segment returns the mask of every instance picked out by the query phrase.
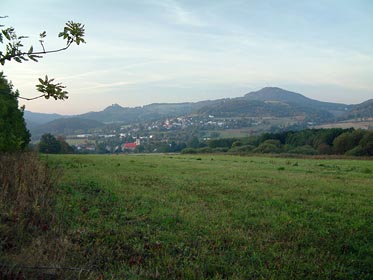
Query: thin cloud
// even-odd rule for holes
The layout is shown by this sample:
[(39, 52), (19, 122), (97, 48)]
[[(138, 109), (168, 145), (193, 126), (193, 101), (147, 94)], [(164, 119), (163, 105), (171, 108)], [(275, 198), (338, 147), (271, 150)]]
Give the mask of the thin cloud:
[(177, 1), (171, 0), (167, 0), (163, 1), (159, 1), (153, 2), (156, 4), (166, 9), (166, 14), (176, 23), (182, 25), (186, 25), (190, 26), (199, 27), (206, 26), (208, 22), (206, 22), (196, 15), (196, 13), (180, 5)]

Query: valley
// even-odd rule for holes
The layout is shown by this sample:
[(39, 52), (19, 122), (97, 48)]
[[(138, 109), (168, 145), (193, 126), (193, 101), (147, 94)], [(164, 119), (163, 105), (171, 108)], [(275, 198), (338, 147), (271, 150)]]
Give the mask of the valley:
[(38, 142), (42, 134), (48, 133), (64, 137), (69, 144), (75, 146), (78, 150), (88, 152), (121, 152), (123, 144), (133, 142), (137, 139), (151, 147), (145, 152), (174, 151), (166, 148), (167, 145), (179, 146), (196, 138), (200, 141), (205, 141), (212, 139), (231, 137), (247, 137), (267, 132), (273, 133), (289, 130), (295, 131), (307, 128), (330, 128), (335, 127), (373, 129), (373, 102), (368, 101), (355, 105), (325, 102), (310, 99), (300, 94), (274, 87), (270, 87), (246, 94), (242, 97), (202, 101), (194, 103), (161, 103), (129, 108), (114, 104), (99, 112), (91, 112), (75, 116), (49, 115), (39, 114), (31, 113), (26, 111), (25, 116), (34, 142)]

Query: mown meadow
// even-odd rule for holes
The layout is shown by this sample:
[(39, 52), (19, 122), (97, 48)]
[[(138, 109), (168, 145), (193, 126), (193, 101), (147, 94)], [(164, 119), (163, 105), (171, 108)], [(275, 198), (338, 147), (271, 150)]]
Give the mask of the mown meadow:
[(373, 160), (250, 157), (219, 155), (51, 155), (45, 158), (51, 166), (63, 171), (58, 186), (59, 191), (57, 205), (59, 218), (67, 225), (66, 258), (72, 260), (75, 265), (102, 275), (104, 279), (373, 279)]

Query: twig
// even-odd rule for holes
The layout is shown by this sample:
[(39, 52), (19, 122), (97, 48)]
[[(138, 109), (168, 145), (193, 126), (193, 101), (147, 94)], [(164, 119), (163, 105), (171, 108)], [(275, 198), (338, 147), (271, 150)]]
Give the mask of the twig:
[(66, 50), (70, 47), (73, 42), (74, 41), (70, 41), (64, 48), (56, 49), (58, 50), (53, 50), (45, 51), (43, 44), (42, 43), (43, 49), (43, 51), (35, 52), (30, 53), (26, 52), (14, 54), (11, 54), (0, 57), (0, 61), (4, 61), (9, 60), (16, 57), (31, 56), (43, 55), (53, 53), (60, 52)]
[(32, 100), (33, 100), (46, 96), (44, 94), (42, 95), (30, 98), (26, 98), (24, 97), (18, 96), (18, 98), (29, 101)]

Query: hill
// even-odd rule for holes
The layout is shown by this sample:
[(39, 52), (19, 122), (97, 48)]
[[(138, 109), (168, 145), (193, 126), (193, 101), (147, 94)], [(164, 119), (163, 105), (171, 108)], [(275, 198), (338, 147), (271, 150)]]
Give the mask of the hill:
[(58, 114), (54, 114), (38, 113), (25, 110), (24, 113), (24, 117), (26, 121), (27, 128), (31, 131), (33, 131), (42, 125), (57, 119), (68, 117), (63, 115)]
[(258, 91), (249, 93), (243, 97), (214, 100), (209, 100), (192, 103), (159, 103), (151, 104), (140, 107), (129, 108), (114, 104), (99, 112), (91, 112), (78, 116), (83, 118), (96, 120), (104, 123), (120, 122), (128, 124), (145, 121), (156, 120), (162, 118), (174, 117), (192, 114), (209, 114), (218, 115), (224, 117), (240, 117), (244, 116), (255, 117), (269, 116), (280, 117), (302, 115), (304, 118), (312, 120), (330, 120), (334, 117), (339, 116), (350, 110), (351, 105), (336, 103), (324, 102), (308, 98), (300, 94), (275, 87), (267, 87)]
[(359, 104), (352, 106), (351, 110), (350, 110), (344, 114), (341, 118), (342, 119), (346, 119), (365, 118), (373, 118), (373, 99), (371, 99)]
[[(136, 107), (123, 107), (115, 103), (101, 111), (78, 115), (73, 118), (55, 114), (45, 114), (26, 112), (25, 117), (33, 136), (46, 132), (53, 132), (57, 134), (64, 134), (76, 131), (87, 131), (92, 128), (101, 127), (105, 124), (135, 125), (140, 123), (161, 122), (168, 118), (172, 118), (193, 116), (202, 120), (212, 116), (225, 119), (256, 118), (287, 119), (282, 123), (304, 127), (310, 123), (316, 125), (327, 123), (333, 123), (338, 120), (345, 120), (350, 118), (373, 117), (373, 99), (356, 105), (349, 105), (340, 103), (324, 102), (309, 98), (299, 93), (289, 91), (276, 87), (267, 87), (260, 90), (248, 93), (241, 97), (212, 100), (206, 100), (198, 102), (170, 103), (157, 103)], [(54, 121), (58, 118), (63, 118), (58, 121), (46, 124), (47, 120)]]
[(76, 117), (71, 117), (69, 118), (65, 118), (57, 119), (39, 126), (32, 130), (32, 137), (34, 140), (38, 140), (42, 134), (46, 133), (50, 133), (56, 135), (64, 135), (77, 134), (81, 134), (89, 132), (89, 130), (103, 127), (104, 125), (103, 123), (93, 120), (80, 118)]
[(339, 103), (324, 102), (308, 98), (301, 94), (289, 91), (276, 87), (266, 87), (258, 91), (252, 92), (245, 95), (243, 99), (267, 101), (275, 101), (282, 102), (289, 105), (312, 108), (320, 110), (325, 110), (335, 114), (337, 112), (344, 112), (350, 109), (352, 105), (348, 105)]
[(166, 118), (180, 116), (189, 114), (206, 105), (207, 104), (214, 103), (214, 101), (200, 101), (202, 102), (190, 103), (192, 102), (180, 103), (156, 103), (143, 106), (135, 107), (123, 107), (117, 104), (114, 104), (106, 108), (102, 111), (96, 112), (89, 112), (78, 116), (86, 119), (90, 119), (95, 120), (106, 123), (112, 123), (119, 122), (125, 124), (129, 124), (146, 121), (157, 120), (162, 118)]

